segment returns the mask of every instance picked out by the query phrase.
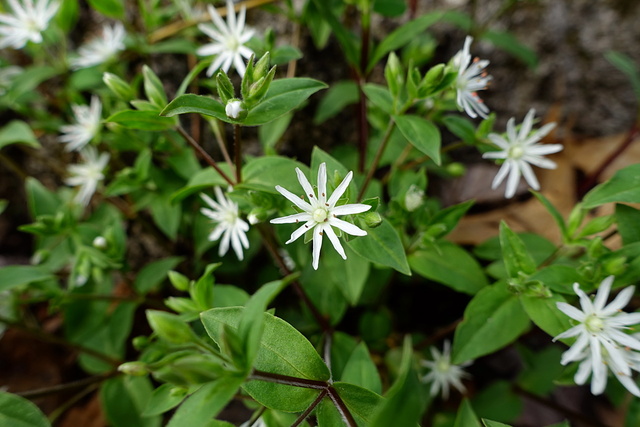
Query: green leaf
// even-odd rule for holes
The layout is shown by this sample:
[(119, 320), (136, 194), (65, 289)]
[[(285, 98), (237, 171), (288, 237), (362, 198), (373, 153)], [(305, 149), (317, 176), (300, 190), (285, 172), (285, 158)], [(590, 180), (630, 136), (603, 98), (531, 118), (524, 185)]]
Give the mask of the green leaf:
[(88, 0), (90, 6), (97, 11), (109, 17), (121, 20), (124, 16), (124, 2), (117, 0)]
[(340, 413), (333, 402), (329, 397), (325, 397), (318, 405), (316, 409), (316, 413), (317, 423), (318, 427), (343, 427), (344, 423), (343, 419)]
[(476, 260), (468, 254), (468, 252), (456, 245), (450, 242), (442, 240), (437, 243), (431, 250), (420, 250), (413, 253), (408, 257), (409, 264), (413, 271), (426, 278), (444, 284), (457, 291), (470, 294), (474, 294), (489, 284), (482, 268)]
[(452, 363), (457, 364), (488, 354), (505, 346), (513, 341), (529, 328), (530, 322), (528, 317), (522, 308), (518, 297), (507, 290), (504, 283), (500, 282), (494, 285), (488, 286), (479, 291), (470, 302), (465, 309), (463, 320), (457, 328), (454, 337)]
[(153, 416), (162, 414), (172, 409), (180, 404), (184, 398), (184, 396), (180, 394), (173, 394), (173, 390), (177, 387), (174, 385), (169, 383), (165, 383), (156, 388), (151, 395), (142, 416), (145, 417)]
[(607, 51), (604, 55), (607, 60), (619, 70), (626, 75), (629, 79), (632, 85), (636, 98), (640, 99), (640, 74), (636, 62), (626, 55), (615, 51)]
[(480, 38), (483, 39), (488, 40), (496, 46), (502, 49), (526, 64), (530, 68), (534, 68), (537, 66), (538, 60), (536, 53), (531, 49), (523, 44), (510, 32), (494, 31), (489, 31), (483, 32)]
[(634, 164), (618, 171), (614, 175), (611, 179), (597, 186), (587, 193), (583, 200), (583, 209), (591, 209), (606, 203), (613, 202), (640, 203), (640, 164)]
[(148, 309), (146, 311), (146, 315), (149, 325), (160, 338), (174, 344), (184, 344), (197, 341), (197, 337), (188, 324), (178, 315), (168, 312)]
[(469, 208), (473, 205), (474, 201), (470, 200), (465, 202), (445, 208), (439, 211), (433, 216), (429, 222), (429, 225), (439, 225), (443, 226), (443, 231), (436, 236), (440, 238), (443, 237), (452, 231), (457, 225), (461, 218), (465, 215)]
[(518, 348), (524, 362), (524, 368), (517, 377), (517, 385), (525, 390), (540, 396), (545, 396), (552, 392), (556, 386), (555, 381), (562, 373), (565, 368), (561, 364), (561, 356), (564, 350), (558, 346), (548, 346), (538, 352), (534, 352), (523, 346)]
[(562, 235), (566, 238), (567, 227), (563, 217), (557, 209), (552, 204), (543, 194), (536, 191), (531, 190), (532, 194), (538, 199), (551, 215), (561, 231)]
[(383, 86), (371, 83), (366, 83), (362, 88), (365, 94), (370, 101), (379, 108), (383, 111), (389, 114), (394, 114), (394, 100), (391, 94), (387, 88)]
[(266, 155), (275, 155), (276, 153), (275, 147), (289, 127), (290, 124), (293, 117), (293, 113), (289, 113), (259, 127), (258, 130), (259, 139), (263, 147)]
[(161, 194), (153, 198), (149, 207), (153, 219), (160, 230), (168, 237), (172, 240), (177, 240), (179, 228), (182, 215), (182, 207), (179, 203), (171, 204), (171, 194)]
[(47, 418), (35, 404), (28, 400), (17, 395), (0, 391), (0, 425), (9, 427), (50, 427), (51, 425)]
[(226, 375), (221, 377), (214, 381), (204, 385), (185, 400), (176, 411), (166, 427), (173, 427), (198, 426), (214, 417), (228, 404), (238, 391), (245, 379), (243, 376)]
[(197, 113), (215, 117), (225, 122), (247, 126), (258, 126), (272, 121), (296, 108), (314, 93), (328, 86), (324, 83), (310, 78), (288, 78), (273, 81), (266, 94), (259, 104), (250, 110), (246, 118), (242, 120), (234, 120), (227, 117), (224, 106), (219, 102), (209, 97), (190, 94), (182, 95), (176, 98), (162, 111), (161, 115), (171, 117), (178, 114)]
[(512, 420), (519, 416), (522, 411), (523, 404), (521, 398), (514, 392), (512, 382), (504, 380), (497, 380), (487, 386), (472, 398), (471, 403), (477, 415), (482, 418), (487, 418), (507, 422)]
[(454, 427), (482, 427), (469, 401), (465, 398), (462, 402), (458, 410), (457, 415), (455, 421)]
[(558, 309), (556, 303), (559, 302), (566, 302), (562, 295), (554, 294), (548, 298), (533, 296), (521, 295), (520, 300), (524, 309), (534, 323), (541, 329), (553, 337), (569, 329), (573, 326), (570, 321), (570, 318)]
[(167, 104), (167, 98), (161, 81), (151, 68), (146, 65), (143, 65), (143, 82), (144, 90), (148, 100), (153, 104), (160, 109), (164, 108)]
[(15, 287), (27, 285), (34, 282), (49, 280), (54, 280), (55, 276), (51, 272), (47, 271), (40, 267), (27, 265), (14, 265), (12, 266), (0, 267), (0, 292), (11, 289)]
[(618, 227), (618, 231), (622, 238), (624, 245), (626, 245), (637, 242), (640, 242), (640, 227), (637, 226), (640, 224), (640, 210), (634, 208), (626, 205), (616, 204), (615, 215)]
[(348, 244), (358, 255), (375, 263), (381, 264), (392, 268), (406, 275), (410, 276), (411, 274), (404, 248), (397, 232), (394, 227), (393, 228), (385, 218), (378, 227), (371, 229), (367, 229), (367, 236), (359, 237), (349, 241)]
[(397, 17), (401, 15), (405, 12), (407, 8), (407, 4), (405, 0), (375, 0), (373, 3), (373, 8), (374, 12), (375, 12), (388, 17)]
[(502, 423), (495, 421), (488, 420), (483, 418), (482, 421), (485, 427), (511, 427), (510, 425)]
[[(228, 184), (216, 170), (212, 167), (208, 167), (196, 173), (191, 177), (186, 185), (181, 189), (172, 194), (171, 201), (173, 203), (177, 203), (195, 192), (199, 192), (204, 190), (211, 191), (213, 186), (221, 186), (225, 189)], [(233, 175), (231, 169), (227, 163), (222, 163), (218, 166), (229, 176)]]
[(402, 356), (398, 377), (386, 394), (387, 400), (375, 410), (370, 425), (372, 427), (386, 427), (394, 425), (403, 426), (417, 426), (425, 401), (419, 392), (415, 392), (420, 389), (418, 376), (413, 367), (413, 351), (410, 338), (406, 337), (404, 341)]
[(11, 144), (22, 144), (34, 148), (40, 148), (41, 146), (38, 140), (33, 133), (29, 125), (23, 121), (17, 120), (13, 120), (0, 129), (0, 149)]
[(336, 382), (332, 385), (341, 398), (356, 421), (363, 425), (370, 425), (373, 415), (385, 400), (383, 397), (369, 390), (356, 385), (342, 382)]
[(440, 154), (441, 141), (439, 129), (431, 122), (421, 117), (412, 115), (403, 115), (401, 116), (394, 116), (397, 126), (406, 139), (416, 148), (423, 153), (427, 155), (438, 165), (441, 163)]
[(168, 257), (163, 259), (149, 263), (142, 268), (136, 277), (134, 284), (134, 289), (139, 293), (143, 295), (157, 288), (167, 277), (168, 272), (173, 269), (182, 261), (182, 257)]
[(243, 168), (243, 182), (236, 187), (266, 192), (274, 194), (279, 194), (275, 189), (275, 185), (279, 185), (294, 193), (298, 193), (300, 187), (295, 170), (296, 167), (308, 176), (309, 168), (305, 165), (288, 157), (272, 156), (256, 157), (249, 161)]
[(143, 110), (121, 110), (107, 118), (105, 122), (111, 122), (116, 123), (126, 128), (131, 129), (151, 131), (159, 131), (171, 129), (176, 125), (176, 121), (172, 118), (159, 116), (158, 111)]
[(474, 125), (467, 119), (463, 117), (451, 115), (447, 115), (442, 118), (443, 123), (451, 133), (462, 139), (466, 143), (471, 144), (475, 142), (476, 138), (476, 130)]
[(25, 182), (28, 203), (31, 216), (35, 219), (42, 215), (56, 215), (59, 211), (62, 203), (58, 195), (49, 190), (36, 179), (28, 176)]
[(112, 427), (128, 427), (132, 426), (149, 427), (159, 427), (161, 424), (161, 416), (142, 417), (142, 414), (148, 403), (152, 391), (152, 387), (149, 379), (145, 377), (127, 376), (119, 376), (121, 377), (111, 378), (103, 383), (100, 391), (100, 397), (105, 413), (107, 419)]
[(572, 288), (572, 284), (576, 282), (580, 283), (584, 281), (584, 278), (575, 267), (564, 265), (552, 265), (541, 269), (529, 277), (529, 281), (540, 281), (546, 286), (554, 291), (570, 295), (576, 295)]
[[(311, 343), (299, 332), (292, 326), (283, 320), (268, 313), (264, 313), (264, 329), (261, 343), (254, 362), (254, 368), (267, 372), (321, 381), (326, 381), (331, 377), (328, 369)], [(318, 390), (305, 389), (261, 381), (250, 381), (244, 385), (244, 389), (256, 400), (267, 407), (288, 412), (296, 412), (305, 410), (317, 396)], [(222, 343), (224, 326), (237, 329), (244, 311), (243, 307), (228, 307), (209, 310), (201, 314), (201, 319), (209, 336), (218, 344)]]
[(430, 26), (440, 20), (443, 15), (440, 11), (423, 15), (401, 26), (388, 35), (374, 50), (367, 66), (367, 72), (371, 70), (386, 54), (402, 47), (414, 39), (416, 35), (424, 31)]
[(359, 99), (358, 86), (354, 81), (348, 80), (350, 81), (339, 81), (331, 86), (319, 103), (313, 120), (315, 125), (320, 124), (339, 113), (348, 105), (356, 103)]
[(378, 370), (375, 364), (372, 360), (365, 342), (363, 341), (354, 349), (342, 373), (341, 381), (357, 385), (374, 392), (378, 394), (382, 393), (382, 386)]
[(508, 275), (512, 278), (519, 278), (521, 273), (528, 275), (532, 274), (536, 272), (536, 264), (534, 260), (527, 250), (525, 245), (518, 235), (511, 230), (503, 220), (500, 225), (500, 235), (499, 235), (503, 258)]
[(348, 62), (355, 67), (359, 66), (360, 59), (359, 42), (357, 38), (342, 25), (332, 10), (329, 3), (325, 0), (312, 0), (313, 3), (323, 17), (325, 22), (329, 24), (343, 51)]

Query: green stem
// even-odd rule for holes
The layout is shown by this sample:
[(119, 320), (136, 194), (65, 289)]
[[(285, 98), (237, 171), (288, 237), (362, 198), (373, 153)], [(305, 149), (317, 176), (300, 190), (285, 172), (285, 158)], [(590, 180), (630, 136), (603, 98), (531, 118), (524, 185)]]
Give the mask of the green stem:
[(357, 427), (357, 424), (351, 413), (335, 389), (331, 385), (327, 390), (329, 396), (341, 415), (348, 427)]
[(234, 186), (235, 184), (220, 168), (217, 164), (215, 160), (202, 148), (199, 143), (192, 138), (181, 126), (177, 126), (176, 129), (180, 134), (196, 151), (207, 163), (215, 169), (218, 173), (229, 185)]
[(390, 118), (390, 121), (384, 136), (377, 151), (374, 159), (368, 171), (367, 175), (358, 195), (357, 200), (362, 200), (367, 188), (370, 183), (375, 172), (378, 167), (380, 161), (383, 153), (387, 146), (395, 124), (394, 118)]
[(241, 131), (241, 126), (235, 123), (234, 128), (234, 154), (235, 160), (236, 182), (238, 184), (242, 182), (242, 154)]
[(296, 387), (320, 390), (327, 390), (329, 386), (328, 382), (295, 377), (284, 375), (271, 373), (254, 369), (247, 379), (252, 380), (257, 380), (292, 386)]
[(119, 375), (119, 371), (111, 371), (104, 374), (97, 375), (79, 380), (47, 387), (20, 392), (16, 392), (17, 395), (29, 399), (34, 399), (45, 396), (58, 393), (85, 387), (101, 382), (109, 378)]
[(89, 394), (94, 391), (99, 387), (100, 383), (95, 383), (90, 385), (73, 396), (63, 404), (50, 413), (47, 418), (52, 425), (55, 425), (55, 421), (63, 414), (68, 410), (73, 407), (76, 403)]

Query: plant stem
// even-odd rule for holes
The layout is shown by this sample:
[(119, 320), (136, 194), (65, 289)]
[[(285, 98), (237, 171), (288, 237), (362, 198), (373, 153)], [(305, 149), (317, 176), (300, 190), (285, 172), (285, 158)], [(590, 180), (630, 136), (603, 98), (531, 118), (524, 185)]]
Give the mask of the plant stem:
[(232, 162), (227, 149), (226, 144), (220, 129), (220, 122), (218, 119), (212, 118), (209, 122), (212, 130), (214, 133), (217, 143), (226, 162), (230, 168), (233, 168), (233, 162)]
[(229, 183), (229, 185), (234, 186), (235, 184), (220, 168), (217, 164), (215, 160), (202, 148), (199, 143), (192, 138), (182, 127), (178, 125), (176, 129), (180, 134), (196, 151), (208, 164), (214, 168), (223, 179)]
[(327, 390), (329, 396), (341, 415), (348, 427), (357, 427), (357, 424), (349, 410), (335, 389), (331, 385)]
[(595, 186), (598, 180), (606, 168), (632, 144), (640, 135), (640, 129), (637, 122), (632, 127), (629, 131), (625, 139), (620, 146), (603, 161), (600, 166), (581, 183), (578, 189), (578, 196), (580, 200), (589, 190)]
[(366, 82), (369, 57), (370, 31), (370, 9), (362, 10), (361, 25), (361, 48), (359, 69), (357, 73), (357, 81), (359, 92), (358, 115), (359, 143), (359, 160), (358, 169), (360, 173), (364, 172), (365, 168), (368, 138), (367, 106), (365, 94), (362, 87)]
[(234, 128), (234, 153), (235, 161), (236, 183), (242, 183), (242, 154), (241, 131), (241, 126), (235, 123)]
[[(328, 334), (332, 333), (333, 329), (327, 318), (323, 315), (311, 300), (298, 281), (293, 281), (292, 286), (295, 292), (311, 312), (313, 316), (323, 331)], [(283, 257), (278, 252), (277, 248), (269, 232), (271, 229), (259, 224), (258, 229), (263, 239), (263, 241), (267, 249), (278, 266), (283, 276), (287, 276), (291, 274), (291, 272), (284, 261)]]
[(32, 328), (25, 325), (0, 316), (0, 322), (10, 327), (16, 328), (33, 336), (41, 341), (64, 346), (71, 349), (81, 352), (104, 361), (113, 366), (121, 365), (122, 361), (113, 357), (84, 346), (70, 342), (55, 335), (44, 332), (38, 329)]
[(379, 146), (374, 159), (372, 163), (369, 168), (367, 175), (358, 195), (357, 200), (362, 200), (368, 186), (378, 166), (383, 153), (387, 146), (395, 124), (394, 120), (391, 117), (387, 129)]
[(119, 371), (111, 371), (104, 374), (97, 375), (66, 383), (47, 387), (19, 392), (14, 393), (28, 399), (34, 399), (45, 396), (92, 385), (96, 383), (99, 383), (109, 378), (119, 375)]
[(294, 422), (290, 427), (296, 427), (302, 423), (322, 400), (328, 393), (327, 389), (321, 391), (315, 400), (311, 404)]
[(95, 383), (90, 385), (73, 396), (68, 400), (49, 414), (47, 418), (52, 425), (54, 425), (55, 421), (63, 414), (72, 407), (85, 396), (94, 391), (99, 387), (100, 383)]

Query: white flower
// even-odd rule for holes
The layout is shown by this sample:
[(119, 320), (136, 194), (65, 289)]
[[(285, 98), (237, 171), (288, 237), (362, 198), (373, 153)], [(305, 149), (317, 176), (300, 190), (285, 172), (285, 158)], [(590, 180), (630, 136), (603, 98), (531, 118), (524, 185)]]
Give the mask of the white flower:
[(201, 192), (200, 197), (208, 204), (211, 209), (207, 208), (201, 208), (200, 212), (218, 224), (215, 227), (207, 238), (211, 241), (217, 241), (222, 235), (222, 240), (219, 246), (219, 256), (225, 255), (231, 245), (239, 260), (243, 260), (243, 247), (248, 250), (249, 246), (249, 242), (246, 236), (249, 226), (244, 220), (240, 219), (237, 204), (226, 198), (222, 191), (219, 187), (214, 187), (214, 191), (216, 195), (217, 202)]
[(90, 106), (82, 105), (73, 105), (72, 108), (75, 118), (76, 124), (62, 126), (60, 131), (64, 133), (58, 138), (61, 143), (66, 143), (65, 151), (79, 151), (88, 144), (98, 133), (101, 127), (102, 105), (98, 97), (93, 95)]
[(629, 387), (629, 382), (625, 379), (631, 376), (631, 369), (638, 370), (640, 356), (630, 350), (640, 350), (640, 340), (621, 331), (631, 325), (640, 323), (640, 313), (625, 313), (620, 310), (627, 305), (633, 295), (634, 287), (630, 286), (621, 291), (612, 302), (605, 306), (615, 276), (609, 276), (601, 282), (593, 302), (580, 288), (578, 283), (574, 283), (573, 287), (580, 300), (582, 311), (564, 302), (555, 303), (560, 311), (580, 323), (555, 337), (554, 340), (578, 336), (576, 342), (562, 355), (561, 364), (565, 365), (574, 361), (582, 361), (574, 379), (579, 384), (583, 384), (590, 373), (593, 373), (591, 388), (593, 395), (602, 393), (606, 385), (607, 364), (629, 391), (640, 396), (640, 391), (635, 387)]
[(91, 146), (87, 146), (80, 153), (84, 161), (83, 164), (69, 165), (68, 170), (71, 176), (65, 179), (65, 183), (70, 186), (79, 186), (80, 188), (74, 200), (76, 203), (87, 206), (96, 190), (97, 186), (104, 178), (103, 171), (109, 162), (110, 156), (108, 153), (102, 153), (98, 156), (97, 150)]
[(469, 374), (462, 369), (472, 364), (472, 361), (465, 362), (459, 365), (451, 364), (450, 349), (450, 343), (447, 339), (444, 343), (442, 354), (435, 346), (430, 348), (433, 361), (423, 360), (419, 363), (423, 366), (431, 370), (421, 380), (426, 383), (431, 383), (430, 394), (434, 396), (441, 392), (443, 399), (448, 399), (450, 386), (454, 387), (462, 393), (467, 391), (461, 381), (462, 378), (468, 378)]
[(109, 60), (125, 48), (124, 39), (126, 34), (122, 23), (118, 22), (111, 26), (104, 24), (101, 37), (97, 37), (82, 46), (78, 49), (78, 57), (71, 59), (71, 67), (74, 69), (86, 68), (101, 64)]
[(456, 79), (457, 101), (458, 106), (466, 112), (470, 117), (475, 118), (479, 116), (486, 119), (489, 112), (488, 108), (478, 96), (476, 91), (485, 90), (492, 79), (484, 70), (490, 62), (487, 60), (480, 60), (476, 58), (472, 61), (469, 49), (474, 38), (467, 36), (462, 50), (455, 55), (452, 61), (455, 68), (457, 68), (458, 74)]
[(425, 192), (413, 183), (407, 191), (405, 195), (404, 201), (405, 205), (407, 211), (412, 212), (419, 208), (423, 204), (424, 200)]
[(0, 14), (0, 48), (11, 47), (18, 49), (22, 48), (30, 41), (37, 43), (42, 43), (42, 37), (41, 33), (48, 27), (48, 23), (53, 17), (61, 4), (57, 1), (41, 0), (36, 0), (35, 6), (33, 0), (23, 0), (21, 4), (18, 0), (8, 0), (14, 15), (6, 14)]
[(498, 147), (503, 150), (484, 153), (483, 158), (505, 160), (493, 181), (492, 188), (497, 188), (508, 174), (505, 197), (510, 199), (515, 193), (522, 174), (532, 189), (538, 190), (540, 186), (530, 164), (547, 169), (555, 169), (556, 165), (553, 161), (544, 158), (543, 156), (561, 151), (564, 147), (560, 144), (537, 144), (544, 137), (555, 127), (555, 123), (548, 123), (538, 130), (531, 133), (535, 109), (530, 109), (526, 116), (518, 133), (515, 124), (515, 118), (508, 119), (507, 128), (507, 139), (500, 135), (492, 133), (487, 136)]
[(240, 425), (239, 427), (267, 427), (267, 425), (264, 421), (262, 417), (261, 417), (254, 421), (252, 424), (250, 420)]
[(225, 108), (225, 112), (227, 116), (231, 118), (236, 119), (240, 116), (240, 113), (245, 110), (242, 106), (242, 102), (240, 100), (234, 99), (236, 100), (229, 100), (226, 105)]
[(349, 172), (328, 200), (326, 196), (326, 186), (327, 182), (326, 163), (319, 165), (317, 181), (318, 196), (316, 197), (313, 188), (306, 177), (299, 168), (296, 168), (297, 178), (310, 202), (304, 201), (304, 197), (299, 197), (280, 186), (276, 186), (275, 189), (304, 212), (299, 213), (271, 220), (270, 222), (276, 224), (305, 222), (304, 224), (292, 233), (286, 244), (293, 242), (309, 230), (313, 230), (313, 268), (317, 270), (322, 242), (322, 236), (326, 234), (337, 252), (346, 260), (346, 255), (338, 237), (332, 227), (335, 227), (351, 235), (358, 236), (366, 236), (366, 232), (358, 227), (337, 217), (342, 215), (362, 213), (369, 210), (371, 206), (363, 204), (349, 204), (337, 206), (335, 205), (346, 190), (353, 176), (353, 172)]
[(244, 45), (254, 35), (254, 30), (249, 28), (245, 28), (245, 21), (246, 9), (243, 5), (237, 17), (236, 17), (232, 0), (227, 0), (227, 21), (226, 25), (213, 6), (208, 6), (209, 14), (215, 26), (201, 24), (197, 27), (214, 40), (214, 42), (203, 46), (198, 49), (196, 53), (201, 56), (218, 55), (207, 70), (207, 76), (211, 76), (216, 70), (221, 69), (227, 72), (232, 64), (232, 62), (239, 75), (243, 77), (246, 67), (242, 58), (249, 58), (254, 52)]

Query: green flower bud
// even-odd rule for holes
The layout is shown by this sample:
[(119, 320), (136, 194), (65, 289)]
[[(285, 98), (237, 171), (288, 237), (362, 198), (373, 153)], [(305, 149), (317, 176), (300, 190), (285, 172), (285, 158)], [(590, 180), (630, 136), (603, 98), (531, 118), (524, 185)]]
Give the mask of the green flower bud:
[(108, 72), (103, 73), (103, 81), (115, 96), (124, 101), (128, 102), (135, 97), (135, 92), (133, 88), (126, 82), (116, 75)]
[(385, 68), (384, 72), (388, 87), (390, 92), (395, 99), (400, 92), (402, 87), (404, 84), (404, 71), (402, 66), (398, 58), (394, 52), (389, 54), (389, 56)]
[(452, 162), (445, 167), (446, 172), (451, 176), (454, 177), (458, 177), (463, 176), (466, 172), (466, 168), (463, 163), (456, 162)]
[(132, 362), (127, 362), (122, 364), (118, 366), (118, 371), (122, 372), (127, 375), (136, 376), (143, 376), (149, 373), (147, 366), (143, 362), (136, 361)]
[(255, 208), (250, 211), (250, 212), (247, 218), (250, 224), (253, 225), (263, 222), (268, 218), (268, 211), (262, 208)]
[(133, 347), (137, 350), (140, 351), (146, 348), (150, 343), (150, 339), (146, 336), (138, 336), (134, 338), (133, 337), (132, 343)]
[(582, 207), (582, 203), (578, 203), (574, 208), (570, 214), (567, 223), (568, 223), (567, 232), (569, 236), (573, 236), (582, 223), (584, 219), (586, 212)]
[(382, 218), (379, 213), (375, 212), (368, 212), (364, 214), (364, 220), (366, 224), (369, 228), (375, 228), (379, 226), (382, 222)]
[(229, 100), (235, 97), (235, 91), (233, 85), (228, 76), (222, 69), (216, 74), (217, 91), (220, 98), (223, 104), (227, 104)]
[(254, 82), (259, 80), (267, 75), (269, 69), (270, 59), (270, 53), (266, 52), (255, 65), (253, 72), (252, 78)]
[(607, 275), (612, 275), (616, 276), (620, 275), (626, 271), (627, 267), (627, 257), (623, 256), (619, 256), (612, 259), (606, 261), (603, 266), (604, 272)]

